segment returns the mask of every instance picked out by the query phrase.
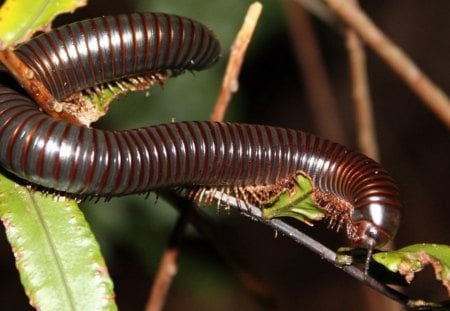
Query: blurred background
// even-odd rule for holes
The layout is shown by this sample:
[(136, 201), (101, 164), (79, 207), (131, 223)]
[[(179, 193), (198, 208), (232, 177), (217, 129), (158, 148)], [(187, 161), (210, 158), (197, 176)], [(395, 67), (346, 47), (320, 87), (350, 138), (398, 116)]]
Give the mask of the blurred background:
[[(235, 212), (218, 211), (214, 208), (202, 208), (212, 220), (211, 224), (224, 241), (221, 245), (213, 245), (192, 227), (188, 228), (182, 242), (178, 271), (168, 297), (165, 310), (371, 310), (372, 301), (381, 297), (317, 256), (267, 227)], [(375, 54), (367, 50), (368, 68), (381, 160), (384, 166), (399, 183), (405, 207), (403, 221), (395, 243), (399, 247), (421, 242), (450, 244), (450, 205), (446, 198), (450, 184), (450, 142), (448, 130)], [(87, 6), (72, 14), (61, 16), (55, 21), (56, 25), (90, 17), (138, 11), (160, 11), (188, 16), (209, 26), (221, 41), (223, 58), (212, 69), (194, 74), (187, 73), (169, 81), (162, 87), (151, 88), (149, 97), (145, 92), (130, 93), (112, 105), (108, 114), (95, 126), (113, 129), (133, 128), (176, 120), (205, 120), (209, 118), (219, 90), (231, 43), (240, 27), (250, 1), (242, 0), (177, 0), (116, 1), (92, 0)], [(305, 87), (308, 77), (302, 76), (295, 55), (286, 14), (293, 7), (287, 1), (263, 1), (263, 13), (245, 59), (238, 92), (232, 102), (225, 120), (283, 126), (315, 133), (322, 132), (313, 118)], [(113, 279), (120, 310), (143, 310), (161, 256), (178, 215), (176, 209), (154, 196), (131, 196), (104, 202), (82, 204), (82, 208), (100, 243)], [(362, 6), (384, 32), (399, 44), (428, 75), (449, 95), (450, 49), (450, 1), (397, 0), (393, 1), (361, 1)], [(357, 150), (354, 117), (351, 101), (351, 86), (345, 42), (337, 30), (313, 18), (313, 23), (339, 108), (335, 117), (343, 123), (343, 141)], [(31, 310), (21, 286), (11, 251), (2, 230), (0, 242), (0, 310)], [(234, 262), (259, 278), (266, 289), (270, 292), (268, 301), (258, 300), (243, 286), (229, 261), (219, 254), (226, 248)], [(430, 268), (406, 292), (413, 297), (428, 299), (445, 299), (445, 291), (433, 280)], [(297, 227), (333, 249), (348, 243), (343, 234), (327, 230), (325, 224), (317, 224), (312, 228), (296, 223)]]

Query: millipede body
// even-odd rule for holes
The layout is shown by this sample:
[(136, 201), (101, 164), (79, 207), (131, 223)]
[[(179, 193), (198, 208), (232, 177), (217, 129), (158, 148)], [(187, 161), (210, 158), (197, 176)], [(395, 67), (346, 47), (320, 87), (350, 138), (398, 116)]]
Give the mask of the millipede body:
[(315, 186), (325, 193), (330, 193), (346, 200), (354, 207), (352, 218), (354, 222), (372, 226), (378, 241), (380, 235), (392, 236), (397, 228), (400, 215), (400, 201), (396, 185), (379, 164), (363, 155), (352, 151), (338, 144), (295, 130), (257, 125), (229, 123), (197, 122), (172, 123), (125, 131), (107, 131), (77, 126), (67, 122), (55, 120), (39, 111), (37, 105), (27, 98), (4, 87), (0, 89), (0, 160), (3, 167), (24, 179), (45, 187), (72, 194), (106, 197), (145, 192), (165, 187), (200, 185), (214, 186), (229, 185), (241, 186), (274, 184), (300, 170), (310, 176)]
[[(332, 212), (334, 197), (350, 206), (348, 224), (351, 228), (349, 237), (355, 244), (369, 248), (382, 245), (394, 237), (399, 224), (401, 204), (398, 190), (392, 179), (379, 164), (365, 156), (340, 145), (297, 130), (259, 125), (209, 122), (178, 122), (125, 131), (109, 131), (84, 127), (53, 119), (42, 112), (32, 100), (2, 85), (0, 91), (0, 163), (3, 168), (27, 181), (59, 192), (81, 196), (107, 197), (146, 192), (167, 187), (238, 187), (272, 185), (293, 176), (299, 171), (309, 176), (316, 191), (319, 205)], [(204, 26), (186, 18), (164, 14), (145, 13), (93, 19), (71, 24), (42, 35), (19, 47), (18, 54), (58, 99), (70, 98), (71, 94), (125, 77), (152, 73), (159, 70), (183, 71), (204, 69), (215, 62), (219, 55), (219, 45), (214, 35)]]
[(31, 68), (36, 76), (58, 100), (64, 100), (76, 93), (98, 85), (126, 78), (153, 75), (158, 72), (170, 70), (175, 73), (186, 70), (200, 70), (208, 67), (218, 61), (220, 50), (220, 44), (212, 32), (200, 23), (184, 17), (160, 13), (132, 13), (85, 20), (60, 27), (39, 36), (20, 46), (16, 51), (17, 55)]

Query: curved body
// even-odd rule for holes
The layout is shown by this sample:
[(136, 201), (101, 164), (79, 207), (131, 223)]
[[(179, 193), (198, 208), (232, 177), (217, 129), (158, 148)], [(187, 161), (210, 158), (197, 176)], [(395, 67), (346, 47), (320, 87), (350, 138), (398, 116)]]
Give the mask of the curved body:
[(212, 32), (200, 23), (184, 17), (159, 13), (134, 13), (90, 19), (66, 25), (39, 36), (20, 46), (16, 51), (17, 55), (32, 69), (37, 78), (43, 82), (46, 87), (56, 99), (63, 100), (89, 87), (129, 77), (137, 76), (147, 73), (165, 71), (200, 70), (208, 67), (218, 60), (220, 51), (220, 44)]
[[(195, 122), (172, 123), (125, 131), (106, 131), (82, 127), (53, 119), (41, 112), (34, 102), (10, 89), (0, 86), (0, 164), (10, 172), (30, 182), (62, 192), (83, 196), (102, 196), (106, 197), (145, 192), (165, 187), (203, 185), (209, 187), (271, 185), (302, 171), (310, 177), (314, 186), (320, 193), (343, 200), (349, 207), (347, 221), (349, 237), (355, 244), (371, 249), (392, 239), (399, 227), (401, 202), (397, 187), (387, 173), (379, 164), (363, 155), (338, 144), (295, 130), (257, 125), (227, 123)], [(77, 92), (126, 77), (165, 70), (177, 71), (203, 69), (215, 62), (219, 54), (219, 45), (213, 34), (204, 26), (188, 19), (170, 15), (146, 13), (101, 18), (79, 22), (51, 31), (18, 48), (18, 54), (44, 83), (58, 100), (65, 99)]]
[[(3, 87), (0, 91), (0, 162), (2, 166), (19, 177), (39, 185), (67, 193), (106, 197), (145, 192), (165, 187), (199, 185), (217, 186), (222, 185), (263, 185), (272, 184), (301, 170), (311, 177), (313, 184), (323, 192), (335, 195), (353, 205), (352, 223), (366, 226), (364, 232), (369, 229), (373, 231), (373, 239), (385, 241), (384, 235), (390, 238), (395, 234), (400, 220), (400, 198), (396, 185), (379, 164), (359, 153), (351, 151), (345, 147), (300, 131), (266, 126), (229, 123), (195, 122), (172, 123), (119, 132), (86, 128), (55, 120), (39, 111), (35, 103), (11, 90)], [(381, 231), (383, 238), (378, 238)]]

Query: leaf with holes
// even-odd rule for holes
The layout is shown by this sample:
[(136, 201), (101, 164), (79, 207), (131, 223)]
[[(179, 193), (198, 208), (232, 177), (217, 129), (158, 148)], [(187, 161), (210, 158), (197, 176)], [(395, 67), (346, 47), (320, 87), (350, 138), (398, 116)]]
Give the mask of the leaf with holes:
[(9, 46), (23, 42), (29, 39), (35, 32), (48, 29), (53, 19), (59, 14), (73, 11), (77, 8), (86, 5), (86, 0), (7, 0), (0, 9), (0, 49), (4, 49)]
[(301, 221), (309, 225), (312, 225), (312, 221), (317, 221), (323, 219), (325, 215), (325, 211), (317, 206), (313, 199), (312, 191), (313, 192), (312, 182), (309, 177), (299, 172), (294, 179), (294, 186), (291, 188), (274, 197), (263, 205), (263, 211), (262, 216), (266, 219), (270, 219), (280, 217), (291, 217)]
[(8, 240), (12, 247), (16, 260), (16, 265), (19, 271), (21, 280), (31, 304), (40, 310), (115, 310), (113, 286), (96, 240), (91, 231), (82, 213), (73, 201), (56, 202), (51, 196), (35, 192), (31, 192), (25, 188), (17, 185), (3, 177), (0, 177), (0, 217), (5, 227)]
[(399, 273), (404, 276), (407, 282), (410, 283), (413, 281), (415, 273), (420, 271), (427, 265), (431, 265), (435, 271), (436, 279), (441, 281), (443, 285), (447, 288), (449, 298), (450, 296), (450, 246), (446, 245), (431, 244), (427, 244), (417, 244), (405, 247), (399, 250), (374, 254), (373, 257), (376, 261), (384, 266), (391, 271)]
[(83, 124), (87, 126), (104, 116), (107, 112), (111, 103), (117, 98), (126, 94), (131, 91), (146, 90), (156, 84), (162, 86), (169, 76), (162, 74), (156, 74), (152, 77), (145, 77), (147, 78), (135, 77), (114, 81), (108, 83), (94, 88), (88, 92), (82, 93), (79, 101), (71, 102), (66, 103), (64, 108), (77, 118)]

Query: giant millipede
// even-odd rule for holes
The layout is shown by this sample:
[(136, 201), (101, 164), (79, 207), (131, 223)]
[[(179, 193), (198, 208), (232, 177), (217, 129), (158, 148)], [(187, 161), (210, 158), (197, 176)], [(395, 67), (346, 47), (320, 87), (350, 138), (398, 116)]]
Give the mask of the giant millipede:
[[(379, 164), (365, 156), (340, 145), (297, 130), (257, 125), (209, 122), (184, 122), (164, 124), (126, 131), (111, 131), (88, 128), (53, 119), (42, 112), (32, 100), (2, 85), (0, 91), (0, 165), (24, 180), (59, 192), (84, 196), (107, 197), (146, 192), (167, 187), (181, 187), (202, 186), (218, 189), (225, 187), (270, 186), (291, 178), (300, 170), (312, 179), (317, 203), (332, 214), (339, 204), (345, 205), (347, 231), (351, 240), (357, 245), (369, 248), (382, 245), (393, 238), (400, 222), (401, 204), (398, 190), (392, 179)], [(35, 39), (19, 48), (19, 54), (58, 99), (70, 97), (73, 93), (125, 76), (160, 70), (202, 69), (216, 61), (219, 51), (215, 37), (203, 26), (187, 19), (170, 15), (134, 14), (85, 21), (58, 29)], [(95, 72), (90, 60), (94, 52), (102, 64)], [(70, 44), (76, 51), (69, 57), (64, 56)], [(149, 48), (141, 48), (139, 42), (152, 42)], [(88, 37), (95, 41), (96, 49), (86, 43)], [(138, 41), (136, 32), (147, 38)], [(79, 66), (60, 65), (78, 63)]]
[(89, 19), (63, 26), (41, 35), (20, 46), (16, 51), (17, 55), (31, 68), (36, 76), (58, 100), (64, 100), (80, 91), (109, 82), (130, 77), (142, 78), (148, 76), (153, 76), (157, 73), (169, 70), (176, 73), (185, 70), (198, 70), (206, 68), (218, 60), (221, 45), (210, 30), (201, 24), (190, 19), (174, 15), (155, 13), (135, 13)]

